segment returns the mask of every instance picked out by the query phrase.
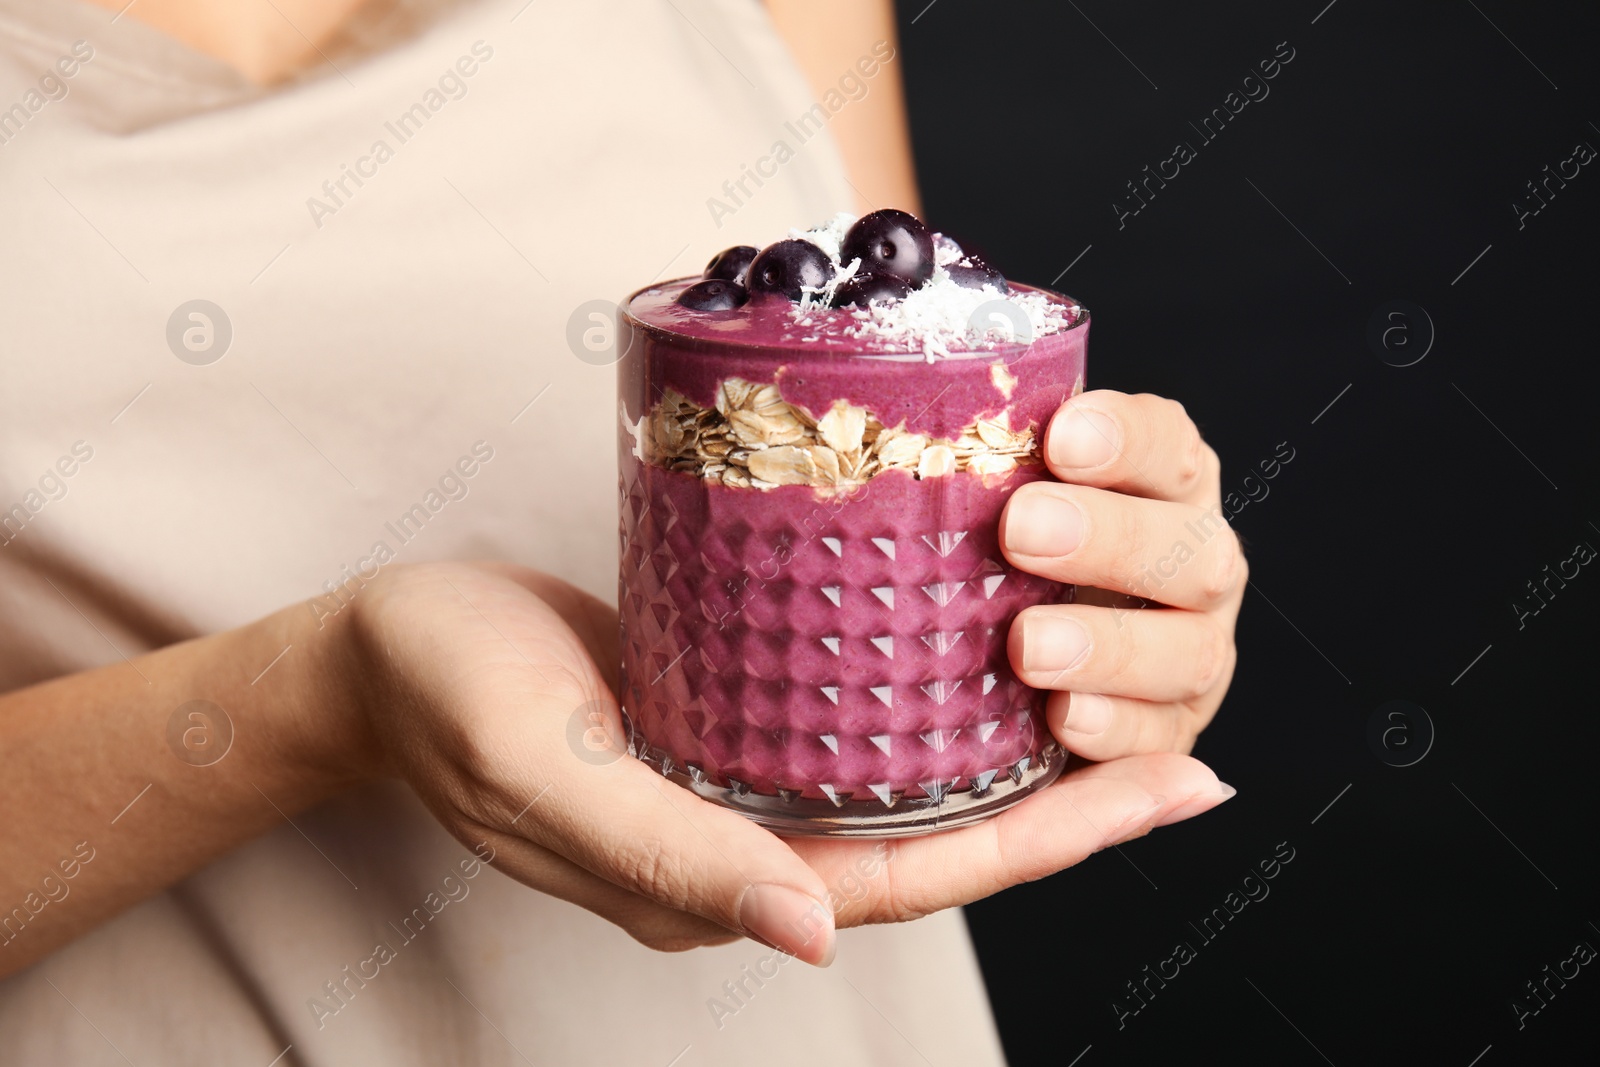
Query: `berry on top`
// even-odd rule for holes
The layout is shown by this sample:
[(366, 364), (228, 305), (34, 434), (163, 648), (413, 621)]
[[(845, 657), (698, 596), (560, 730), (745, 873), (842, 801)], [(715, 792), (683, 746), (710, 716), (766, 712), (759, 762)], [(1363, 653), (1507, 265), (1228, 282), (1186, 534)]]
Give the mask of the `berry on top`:
[(744, 284), (747, 268), (760, 252), (755, 246), (741, 245), (729, 248), (719, 253), (710, 260), (703, 272), (702, 277), (709, 279), (719, 279)]
[(742, 306), (749, 300), (749, 294), (745, 287), (733, 281), (709, 277), (685, 289), (677, 298), (678, 303), (693, 310), (706, 311), (732, 310)]
[(753, 292), (779, 293), (795, 301), (801, 300), (803, 288), (818, 290), (826, 286), (834, 274), (834, 263), (823, 250), (811, 242), (799, 239), (787, 239), (769, 246), (757, 255), (750, 265), (746, 274), (748, 287)]
[(925, 282), (932, 274), (935, 263), (932, 235), (924, 224), (909, 213), (895, 209), (885, 209), (872, 212), (858, 220), (846, 233), (840, 247), (840, 258), (846, 264), (855, 259), (861, 259), (861, 270), (877, 274), (888, 274), (903, 278), (915, 286)]
[(956, 284), (964, 288), (978, 289), (988, 284), (1003, 293), (1007, 290), (1007, 282), (1003, 274), (976, 256), (970, 255), (965, 257), (965, 263), (952, 263), (944, 268)]
[(833, 301), (834, 307), (857, 306), (865, 307), (872, 301), (886, 302), (903, 298), (910, 292), (911, 284), (905, 279), (894, 275), (863, 272), (858, 273), (840, 284), (835, 291)]

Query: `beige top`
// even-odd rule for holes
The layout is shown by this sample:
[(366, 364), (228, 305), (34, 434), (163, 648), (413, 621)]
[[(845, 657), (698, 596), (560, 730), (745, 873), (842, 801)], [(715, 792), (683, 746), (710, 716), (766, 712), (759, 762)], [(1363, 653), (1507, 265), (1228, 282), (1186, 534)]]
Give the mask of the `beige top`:
[[(0, 0), (0, 202), (7, 206), (0, 306), (0, 684), (8, 689), (247, 621), (315, 593), (386, 540), (401, 560), (496, 556), (547, 569), (607, 598), (614, 594), (614, 370), (576, 359), (566, 338), (574, 308), (698, 266), (727, 244), (764, 242), (851, 202), (830, 137), (797, 138), (786, 124), (812, 108), (811, 95), (755, 0), (375, 3), (327, 51), (330, 63), (267, 92), (134, 20), (70, 0)], [(296, 820), (270, 833), (0, 985), (0, 1063), (33, 1064), (293, 1065), (584, 1064), (997, 1064), (1002, 1058), (961, 915), (843, 933), (830, 971), (785, 963), (751, 942), (675, 955), (652, 953), (603, 920), (483, 868), (409, 941), (399, 928), (468, 854), (396, 786), (356, 792)], [(446, 484), (423, 531), (402, 545), (387, 529), (481, 441), (494, 452), (472, 478)], [(728, 190), (781, 139), (794, 156), (732, 201)], [(309, 1007), (346, 968), (378, 975), (347, 990), (337, 1014)], [(197, 298), (217, 305), (210, 327), (174, 310)], [(377, 940), (395, 945), (394, 959), (369, 964)]]

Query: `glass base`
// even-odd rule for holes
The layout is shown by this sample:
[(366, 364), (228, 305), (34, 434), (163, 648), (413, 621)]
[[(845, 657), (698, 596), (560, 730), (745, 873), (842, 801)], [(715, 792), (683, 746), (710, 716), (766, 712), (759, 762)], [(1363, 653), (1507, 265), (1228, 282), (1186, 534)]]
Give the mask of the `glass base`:
[(696, 767), (680, 765), (660, 750), (631, 738), (628, 751), (668, 778), (706, 800), (734, 810), (780, 835), (888, 838), (920, 835), (971, 825), (996, 814), (1050, 784), (1061, 774), (1068, 754), (1052, 740), (1039, 754), (978, 776), (986, 785), (980, 789), (974, 784), (941, 792), (939, 796), (905, 797), (891, 794), (889, 801), (848, 799), (835, 803), (830, 800), (757, 794), (739, 782), (720, 787)]

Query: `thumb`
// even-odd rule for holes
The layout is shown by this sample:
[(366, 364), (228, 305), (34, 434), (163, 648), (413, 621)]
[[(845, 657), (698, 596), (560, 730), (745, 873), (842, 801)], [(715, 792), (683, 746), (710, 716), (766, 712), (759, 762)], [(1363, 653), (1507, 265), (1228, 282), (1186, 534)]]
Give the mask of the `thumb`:
[(557, 760), (556, 779), (533, 827), (522, 822), (523, 833), (602, 878), (660, 904), (704, 917), (816, 966), (828, 966), (835, 953), (835, 917), (827, 887), (820, 876), (781, 839), (737, 813), (705, 801), (652, 771), (646, 764), (625, 756), (599, 766), (579, 758)]

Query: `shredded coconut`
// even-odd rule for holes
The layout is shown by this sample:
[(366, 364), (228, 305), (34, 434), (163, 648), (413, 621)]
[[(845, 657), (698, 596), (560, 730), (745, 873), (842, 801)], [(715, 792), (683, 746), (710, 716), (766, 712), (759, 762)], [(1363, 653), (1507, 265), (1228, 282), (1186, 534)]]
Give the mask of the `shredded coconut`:
[(933, 233), (933, 239), (935, 262), (936, 266), (945, 267), (956, 264), (966, 264), (965, 253), (955, 241), (942, 233)]
[[(904, 342), (908, 351), (921, 351), (930, 361), (960, 351), (1015, 341), (1026, 342), (1069, 325), (1068, 310), (1037, 292), (1003, 292), (989, 284), (977, 289), (958, 286), (943, 267), (938, 267), (929, 281), (897, 302), (874, 303), (853, 313), (859, 324), (851, 335)], [(980, 309), (996, 303), (979, 315)]]
[[(953, 239), (937, 232), (933, 236), (935, 263), (933, 277), (900, 300), (874, 301), (849, 313), (853, 322), (842, 329), (845, 337), (883, 339), (931, 361), (1015, 341), (1026, 342), (1075, 324), (1082, 308), (1057, 304), (1038, 292), (1003, 291), (991, 285), (969, 289), (956, 283), (945, 268), (956, 265), (971, 266), (973, 262)], [(823, 287), (805, 287), (790, 313), (797, 326), (817, 327), (816, 311), (828, 309), (837, 288), (860, 272), (861, 260), (841, 263), (839, 246), (857, 216), (842, 212), (814, 228), (790, 230), (789, 237), (810, 241), (827, 253), (836, 270)], [(995, 303), (978, 316), (979, 308)]]
[(824, 251), (837, 267), (842, 266), (840, 259), (840, 248), (845, 234), (858, 218), (847, 212), (839, 212), (829, 221), (809, 229), (792, 229), (789, 233), (789, 238), (806, 240), (816, 245)]

